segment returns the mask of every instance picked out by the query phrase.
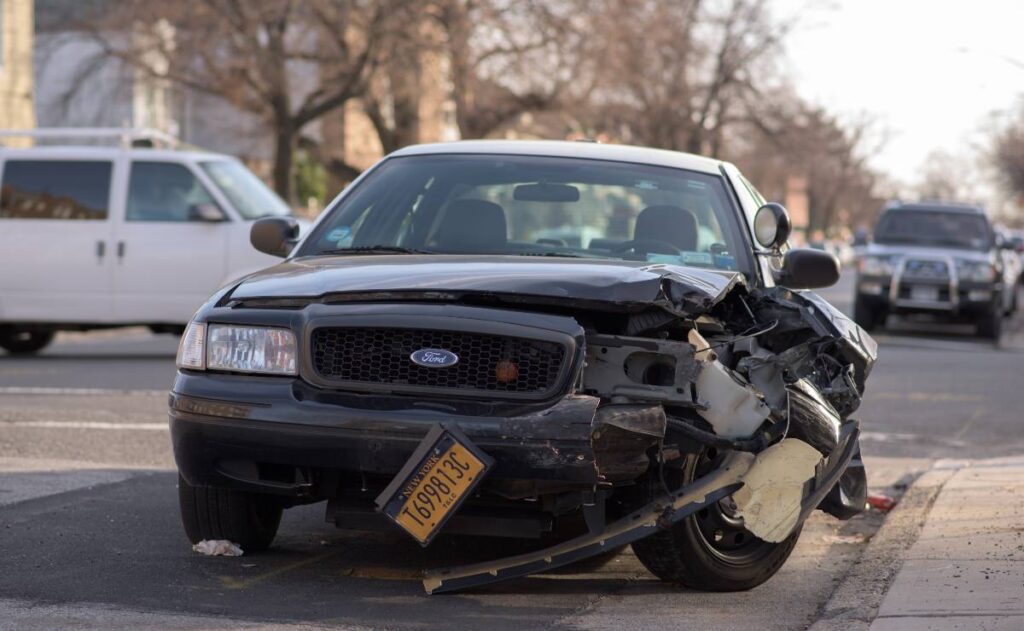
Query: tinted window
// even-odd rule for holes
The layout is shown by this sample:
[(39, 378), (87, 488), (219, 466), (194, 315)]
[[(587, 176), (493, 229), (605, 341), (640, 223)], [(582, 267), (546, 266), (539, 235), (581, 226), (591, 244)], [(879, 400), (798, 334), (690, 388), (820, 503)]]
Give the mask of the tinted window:
[(126, 217), (128, 221), (186, 222), (191, 220), (200, 221), (199, 217), (194, 213), (193, 207), (201, 205), (217, 205), (208, 191), (190, 170), (180, 164), (157, 162), (133, 162), (131, 169)]
[(398, 247), (440, 253), (479, 253), (532, 256), (561, 256), (680, 264), (700, 267), (737, 270), (746, 259), (736, 211), (720, 176), (646, 165), (568, 158), (481, 155), (477, 156), (421, 156), (389, 159), (325, 217), (300, 254), (373, 247)]
[(0, 184), (0, 218), (68, 220), (102, 220), (107, 217), (112, 167), (112, 162), (90, 161), (8, 160), (3, 167), (3, 178)]
[(993, 237), (987, 220), (983, 215), (954, 212), (900, 210), (887, 212), (879, 221), (875, 234), (875, 242), (883, 244), (898, 244), (929, 245), (983, 250), (991, 247)]

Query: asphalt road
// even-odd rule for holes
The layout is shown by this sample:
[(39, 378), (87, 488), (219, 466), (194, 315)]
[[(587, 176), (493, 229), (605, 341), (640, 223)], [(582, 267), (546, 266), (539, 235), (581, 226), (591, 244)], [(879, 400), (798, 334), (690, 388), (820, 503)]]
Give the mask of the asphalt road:
[[(0, 568), (0, 628), (115, 627), (207, 628), (291, 624), (352, 628), (645, 628), (672, 627), (798, 629), (810, 624), (836, 584), (849, 570), (883, 517), (874, 513), (843, 524), (820, 514), (811, 519), (792, 558), (772, 581), (743, 595), (693, 593), (657, 582), (627, 550), (598, 569), (580, 567), (501, 584), (467, 594), (425, 597), (417, 579), (421, 569), (506, 555), (520, 548), (506, 541), (443, 538), (426, 550), (398, 533), (348, 533), (324, 523), (322, 505), (289, 510), (272, 551), (235, 558), (208, 558), (192, 553), (180, 528), (165, 415), (166, 391), (173, 378), (174, 338), (136, 331), (64, 336), (38, 358), (0, 358)], [(863, 446), (874, 488), (889, 488), (935, 459), (989, 457), (1024, 453), (1019, 399), (1024, 395), (1024, 326), (1018, 316), (999, 350), (955, 327), (899, 326), (879, 336), (881, 356), (859, 415), (865, 431)], [(822, 293), (841, 308), (849, 308), (850, 280)]]

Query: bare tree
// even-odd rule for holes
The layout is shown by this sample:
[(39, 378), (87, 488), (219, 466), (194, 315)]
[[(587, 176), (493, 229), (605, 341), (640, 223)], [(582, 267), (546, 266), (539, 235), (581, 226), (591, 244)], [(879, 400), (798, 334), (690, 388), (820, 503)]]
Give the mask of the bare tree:
[(412, 0), (178, 0), (164, 3), (147, 0), (121, 0), (116, 3), (100, 3), (98, 11), (79, 11), (72, 17), (75, 28), (89, 35), (100, 47), (102, 55), (119, 60), (153, 77), (225, 100), (263, 120), (274, 135), (273, 182), (278, 192), (287, 198), (292, 194), (292, 159), (303, 127), (365, 92), (368, 79), (375, 69), (379, 47), (396, 26), (395, 15)]
[(775, 20), (768, 11), (766, 0), (681, 0), (674, 2), (650, 0), (603, 0), (593, 4), (590, 11), (591, 75), (593, 83), (586, 108), (581, 114), (591, 128), (631, 142), (657, 147), (718, 155), (724, 147), (728, 128), (753, 117), (760, 106), (760, 92), (780, 51), (781, 40), (794, 23)]
[(1024, 205), (1024, 179), (1024, 105), (1021, 105), (1015, 113), (1009, 115), (1008, 119), (1003, 124), (999, 125), (994, 133), (991, 159), (999, 178), (1001, 184), (1007, 192), (1018, 200), (1019, 205)]

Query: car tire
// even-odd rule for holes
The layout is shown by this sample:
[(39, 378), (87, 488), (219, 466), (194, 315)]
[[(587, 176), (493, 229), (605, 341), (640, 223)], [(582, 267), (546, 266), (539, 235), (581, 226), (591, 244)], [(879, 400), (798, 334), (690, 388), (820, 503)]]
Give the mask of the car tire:
[(13, 355), (26, 355), (33, 354), (41, 350), (51, 343), (55, 336), (55, 331), (30, 331), (15, 329), (0, 331), (0, 347)]
[(866, 331), (872, 331), (883, 326), (886, 318), (884, 312), (870, 305), (864, 298), (857, 296), (854, 302), (854, 321)]
[[(801, 527), (797, 527), (784, 541), (776, 543), (760, 540), (742, 527), (742, 518), (729, 517), (722, 501), (695, 513), (669, 528), (632, 544), (635, 555), (649, 571), (663, 581), (678, 584), (691, 589), (718, 592), (731, 592), (748, 590), (765, 582), (781, 568), (791, 553), (799, 538)], [(700, 465), (707, 457), (706, 452), (699, 457), (691, 455), (684, 469), (684, 481), (687, 482), (703, 474)]]
[(1000, 309), (996, 307), (992, 307), (981, 314), (979, 319), (976, 324), (976, 333), (980, 338), (992, 340), (996, 342), (1000, 339), (1002, 331), (1002, 323), (1003, 317)]
[(282, 505), (274, 497), (213, 487), (189, 485), (179, 474), (178, 484), (179, 500), (182, 522), (188, 539), (194, 544), (207, 539), (228, 540), (237, 544), (245, 551), (259, 551), (267, 549), (271, 544), (278, 529), (283, 511)]

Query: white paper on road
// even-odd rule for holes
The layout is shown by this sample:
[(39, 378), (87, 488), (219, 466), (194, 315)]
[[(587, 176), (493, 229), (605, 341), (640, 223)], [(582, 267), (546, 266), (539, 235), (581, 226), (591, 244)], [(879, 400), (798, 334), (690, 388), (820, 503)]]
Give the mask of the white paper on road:
[(194, 551), (207, 556), (243, 556), (243, 551), (239, 545), (227, 540), (204, 540), (191, 546)]

